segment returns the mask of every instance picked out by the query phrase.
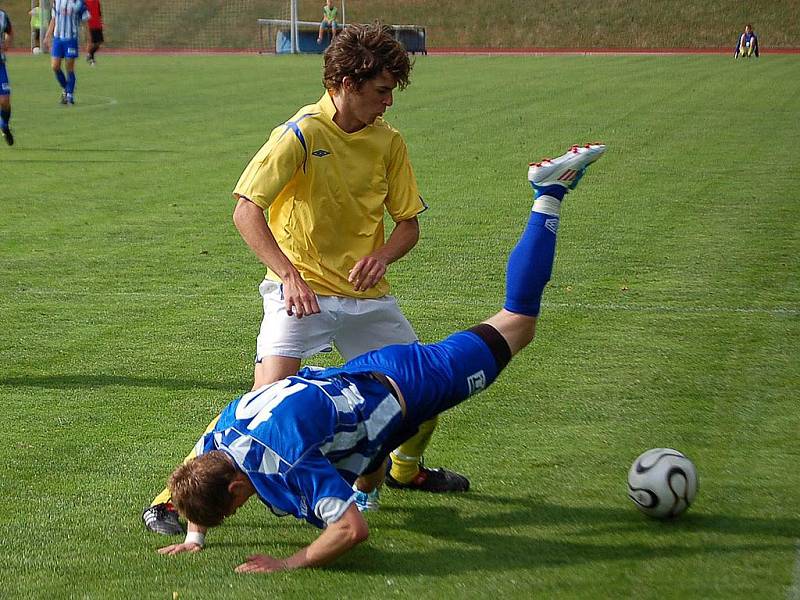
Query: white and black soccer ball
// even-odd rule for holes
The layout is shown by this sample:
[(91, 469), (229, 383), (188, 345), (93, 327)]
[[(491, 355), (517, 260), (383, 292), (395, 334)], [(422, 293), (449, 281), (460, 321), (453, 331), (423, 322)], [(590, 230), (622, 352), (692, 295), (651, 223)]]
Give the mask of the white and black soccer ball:
[(692, 461), (679, 451), (668, 448), (655, 448), (642, 453), (633, 463), (628, 474), (628, 494), (639, 510), (650, 516), (658, 518), (673, 518), (684, 512), (694, 500), (698, 485), (697, 471)]

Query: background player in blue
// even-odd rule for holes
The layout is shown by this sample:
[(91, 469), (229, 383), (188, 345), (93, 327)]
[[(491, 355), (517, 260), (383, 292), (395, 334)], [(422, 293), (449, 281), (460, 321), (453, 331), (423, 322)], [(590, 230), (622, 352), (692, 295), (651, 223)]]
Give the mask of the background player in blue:
[(14, 139), (10, 128), (11, 106), (10, 95), (11, 97), (11, 88), (7, 73), (5, 59), (6, 61), (5, 52), (11, 45), (13, 38), (13, 31), (10, 19), (5, 11), (0, 9), (0, 132), (8, 145), (13, 145)]
[[(51, 65), (57, 80), (62, 89), (61, 104), (74, 104), (74, 92), (76, 84), (76, 77), (74, 69), (75, 61), (79, 54), (78, 45), (78, 40), (80, 25), (89, 19), (90, 15), (88, 10), (82, 0), (53, 0), (52, 11), (52, 17), (44, 41), (44, 47), (51, 46)], [(61, 68), (62, 59), (65, 60), (67, 74), (65, 75)]]
[(176, 509), (190, 521), (186, 541), (159, 549), (163, 555), (200, 551), (207, 529), (220, 524), (254, 494), (278, 516), (292, 515), (325, 529), (310, 545), (283, 559), (262, 555), (253, 556), (237, 568), (237, 572), (267, 572), (325, 565), (367, 538), (367, 523), (354, 504), (353, 483), (364, 492), (381, 482), (390, 450), (415, 433), (419, 425), (490, 385), (514, 355), (533, 340), (542, 294), (552, 271), (561, 204), (566, 193), (575, 187), (589, 165), (606, 151), (602, 143), (570, 148), (562, 157), (531, 164), (528, 176), (536, 194), (528, 224), (508, 260), (504, 308), (479, 325), (434, 344), (394, 345), (356, 357), (340, 368), (299, 370), (298, 374), (247, 393), (224, 408), (216, 426), (196, 443), (197, 457), (175, 469), (168, 483)]
[(743, 57), (750, 57), (752, 56), (759, 57), (759, 50), (757, 37), (753, 30), (751, 25), (747, 24), (745, 27), (744, 32), (740, 34), (734, 52), (734, 58)]

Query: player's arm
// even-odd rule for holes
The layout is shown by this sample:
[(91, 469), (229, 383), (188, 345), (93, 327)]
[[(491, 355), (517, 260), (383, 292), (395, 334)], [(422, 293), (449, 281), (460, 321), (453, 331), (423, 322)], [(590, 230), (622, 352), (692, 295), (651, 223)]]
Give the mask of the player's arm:
[(159, 549), (158, 552), (165, 555), (174, 555), (186, 552), (199, 552), (204, 547), (204, 541), (208, 528), (189, 522), (187, 525), (187, 534), (185, 540), (180, 543), (167, 546)]
[(268, 141), (251, 160), (240, 177), (233, 192), (238, 202), (234, 210), (233, 220), (242, 237), (261, 262), (282, 278), (285, 306), (288, 314), (293, 314), (299, 317), (320, 312), (316, 295), (302, 278), (295, 267), (281, 250), (268, 226), (264, 212), (290, 182), (306, 158), (306, 149), (296, 131), (287, 124), (273, 130)]
[(0, 39), (0, 46), (2, 46), (3, 51), (9, 50), (12, 45), (13, 41), (13, 29), (10, 23), (9, 23), (5, 32), (2, 39)]
[(46, 49), (52, 40), (54, 34), (55, 24), (55, 18), (51, 18), (49, 23), (48, 28), (43, 41), (43, 45)]
[(350, 271), (348, 279), (357, 291), (363, 291), (377, 285), (387, 270), (388, 265), (405, 255), (415, 246), (419, 239), (419, 223), (416, 216), (427, 208), (420, 195), (415, 177), (409, 160), (407, 146), (398, 133), (392, 140), (386, 174), (388, 190), (385, 206), (396, 225), (385, 245), (370, 255), (359, 260)]
[(328, 564), (368, 538), (368, 527), (366, 521), (358, 510), (355, 504), (351, 504), (337, 521), (330, 523), (316, 540), (289, 557), (281, 559), (266, 555), (255, 555), (248, 558), (247, 562), (236, 568), (236, 572), (242, 573), (253, 572), (271, 572), (301, 568), (307, 568), (323, 566)]
[(371, 254), (359, 260), (350, 271), (348, 278), (356, 291), (364, 291), (378, 284), (387, 271), (388, 266), (408, 253), (418, 242), (420, 233), (418, 218), (415, 216), (409, 219), (398, 222), (386, 243), (380, 248)]
[(319, 313), (320, 309), (316, 295), (302, 278), (299, 272), (282, 251), (267, 224), (263, 209), (243, 196), (239, 195), (233, 216), (234, 223), (243, 239), (262, 263), (279, 276), (284, 285), (283, 292), (287, 313), (301, 318), (305, 315)]

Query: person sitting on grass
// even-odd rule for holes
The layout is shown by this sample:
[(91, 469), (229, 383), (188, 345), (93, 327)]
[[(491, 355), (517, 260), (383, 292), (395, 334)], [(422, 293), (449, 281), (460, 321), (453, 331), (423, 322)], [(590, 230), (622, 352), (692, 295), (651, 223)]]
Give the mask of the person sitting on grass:
[(758, 40), (756, 34), (753, 32), (751, 24), (747, 24), (745, 27), (744, 32), (740, 34), (734, 52), (734, 58), (743, 57), (759, 57), (759, 53)]
[(171, 555), (202, 550), (206, 531), (222, 522), (255, 495), (276, 515), (301, 518), (324, 530), (313, 542), (285, 559), (256, 554), (235, 569), (239, 572), (269, 572), (326, 565), (369, 537), (367, 523), (355, 504), (356, 491), (370, 491), (382, 483), (390, 451), (415, 434), (420, 425), (492, 384), (513, 356), (533, 340), (543, 292), (552, 272), (562, 200), (568, 191), (575, 188), (588, 166), (601, 157), (606, 147), (600, 143), (571, 147), (562, 157), (531, 164), (528, 177), (534, 189), (534, 203), (524, 232), (507, 261), (505, 307), (482, 323), (437, 343), (393, 345), (358, 356), (339, 368), (303, 368), (295, 375), (249, 392), (226, 406), (213, 430), (203, 435), (195, 446), (197, 457), (179, 466), (168, 480), (174, 506), (190, 525), (185, 541), (159, 549), (160, 554)]

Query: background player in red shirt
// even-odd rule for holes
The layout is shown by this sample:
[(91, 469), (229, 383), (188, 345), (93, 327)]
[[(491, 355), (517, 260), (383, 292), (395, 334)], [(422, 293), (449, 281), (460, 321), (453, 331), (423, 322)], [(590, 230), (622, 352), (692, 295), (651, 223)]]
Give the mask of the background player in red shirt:
[(89, 38), (87, 42), (87, 55), (86, 59), (89, 64), (96, 65), (95, 56), (96, 52), (104, 41), (103, 30), (102, 12), (101, 11), (100, 0), (83, 0), (90, 13), (90, 17), (88, 22), (89, 34)]

